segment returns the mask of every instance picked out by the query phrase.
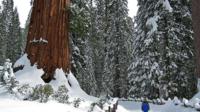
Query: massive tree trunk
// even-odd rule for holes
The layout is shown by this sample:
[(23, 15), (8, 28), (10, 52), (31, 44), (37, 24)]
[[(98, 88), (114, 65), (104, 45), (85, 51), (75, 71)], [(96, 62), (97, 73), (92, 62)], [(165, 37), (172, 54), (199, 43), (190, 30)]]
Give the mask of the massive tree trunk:
[(195, 43), (195, 47), (196, 53), (195, 51), (196, 58), (195, 63), (196, 61), (196, 67), (195, 72), (198, 77), (200, 77), (200, 0), (192, 0), (192, 15), (193, 27), (194, 31)]
[(38, 67), (43, 69), (45, 73), (42, 77), (45, 82), (48, 82), (54, 79), (54, 73), (57, 68), (62, 68), (65, 72), (69, 72), (70, 68), (70, 59), (69, 38), (68, 34), (69, 30), (69, 10), (70, 0), (34, 0), (32, 13), (29, 27), (27, 43), (26, 48), (26, 53), (28, 54), (28, 58), (29, 58), (32, 65), (37, 63)]

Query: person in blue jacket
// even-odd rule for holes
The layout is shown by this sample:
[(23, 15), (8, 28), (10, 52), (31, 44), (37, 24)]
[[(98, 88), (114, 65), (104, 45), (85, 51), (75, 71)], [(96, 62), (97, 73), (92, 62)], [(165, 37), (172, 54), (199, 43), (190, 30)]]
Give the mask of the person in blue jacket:
[(150, 108), (150, 107), (147, 101), (144, 101), (142, 104), (142, 111), (144, 112), (148, 112)]

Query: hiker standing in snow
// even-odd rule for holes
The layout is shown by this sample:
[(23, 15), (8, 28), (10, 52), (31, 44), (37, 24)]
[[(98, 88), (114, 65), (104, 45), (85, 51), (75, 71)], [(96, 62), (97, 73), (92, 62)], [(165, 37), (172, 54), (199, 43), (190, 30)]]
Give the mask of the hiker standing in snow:
[(144, 112), (148, 112), (150, 108), (148, 102), (145, 100), (142, 104), (142, 111)]

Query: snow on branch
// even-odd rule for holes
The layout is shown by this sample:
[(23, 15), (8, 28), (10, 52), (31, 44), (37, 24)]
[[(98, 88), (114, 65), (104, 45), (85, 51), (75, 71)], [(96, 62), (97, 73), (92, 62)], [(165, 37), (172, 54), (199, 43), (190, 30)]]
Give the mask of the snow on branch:
[(31, 43), (43, 43), (47, 44), (49, 42), (41, 37), (39, 40), (38, 40), (34, 38), (34, 39), (29, 42)]
[(158, 28), (157, 22), (159, 18), (159, 17), (156, 13), (156, 15), (148, 19), (146, 23), (146, 26), (151, 28), (151, 30), (146, 34), (149, 36), (151, 36), (156, 30), (157, 32), (157, 26)]
[(174, 11), (173, 10), (173, 9), (170, 4), (168, 0), (163, 0), (163, 7), (170, 12)]

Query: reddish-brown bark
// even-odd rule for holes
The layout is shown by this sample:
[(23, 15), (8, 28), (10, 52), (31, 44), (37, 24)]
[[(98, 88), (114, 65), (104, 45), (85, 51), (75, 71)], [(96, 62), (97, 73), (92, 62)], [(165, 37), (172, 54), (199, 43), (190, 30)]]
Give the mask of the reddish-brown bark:
[(200, 0), (192, 0), (192, 17), (193, 25), (194, 33), (195, 43), (195, 47), (196, 53), (195, 51), (196, 59), (196, 67), (195, 72), (198, 77), (200, 77)]
[[(68, 33), (69, 31), (69, 14), (68, 9), (70, 4), (70, 0), (34, 0), (31, 18), (29, 27), (27, 43), (26, 49), (26, 53), (27, 53), (32, 65), (37, 63), (38, 67), (43, 69), (45, 73), (42, 77), (46, 82), (47, 82), (51, 81), (54, 77), (53, 78), (54, 73), (57, 68), (62, 68), (65, 72), (69, 72), (70, 68), (71, 68), (70, 59), (69, 37)], [(41, 38), (48, 41), (48, 43), (40, 41), (41, 42), (33, 42), (33, 40), (39, 41), (40, 39)]]

